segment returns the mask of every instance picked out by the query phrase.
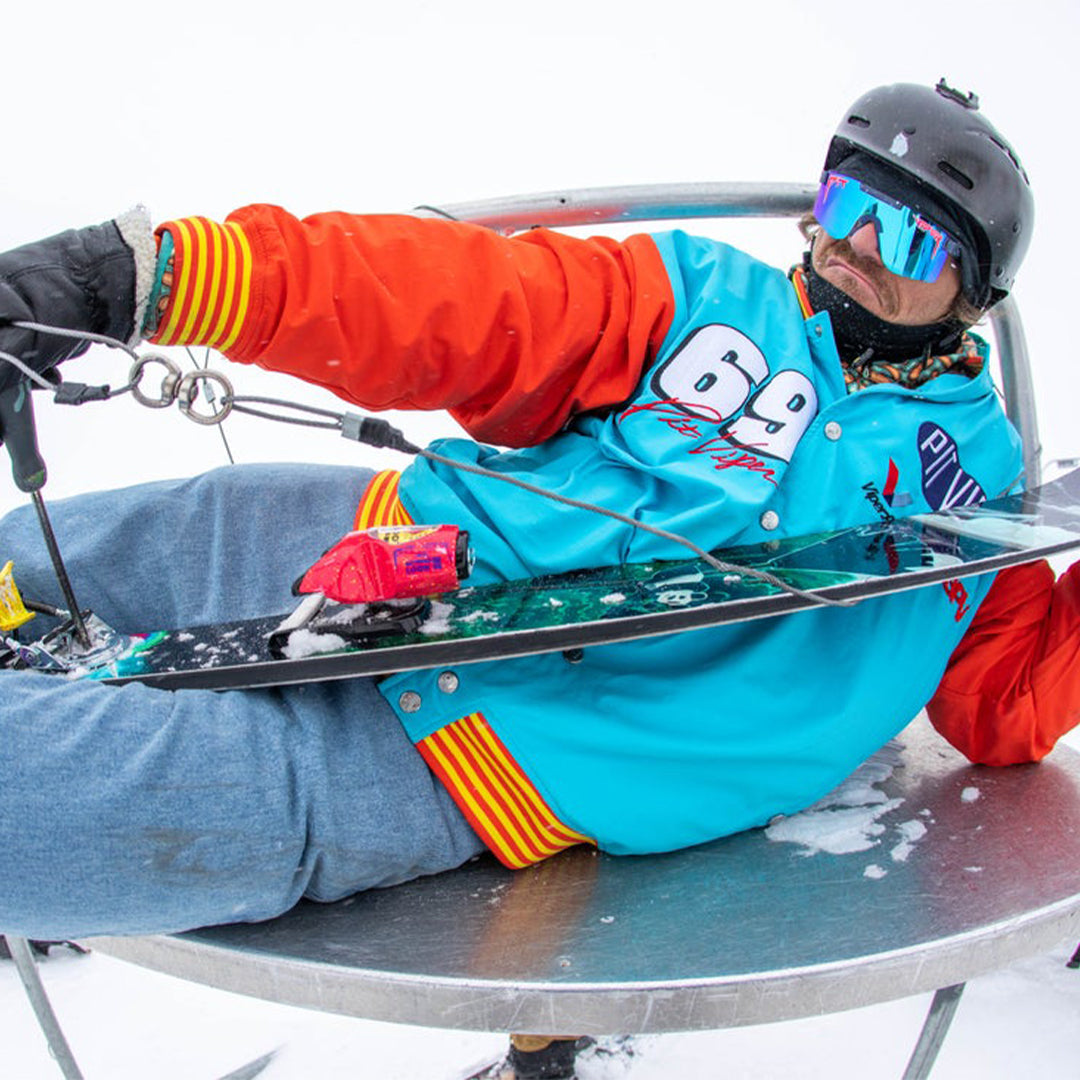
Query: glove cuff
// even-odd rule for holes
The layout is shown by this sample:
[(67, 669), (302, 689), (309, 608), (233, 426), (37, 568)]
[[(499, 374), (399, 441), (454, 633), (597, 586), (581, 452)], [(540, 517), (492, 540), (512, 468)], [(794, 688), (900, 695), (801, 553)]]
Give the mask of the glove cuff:
[(142, 341), (142, 329), (156, 273), (157, 257), (157, 245), (149, 213), (145, 207), (139, 205), (113, 219), (123, 240), (133, 253), (135, 268), (134, 316), (131, 337), (126, 343), (132, 347)]

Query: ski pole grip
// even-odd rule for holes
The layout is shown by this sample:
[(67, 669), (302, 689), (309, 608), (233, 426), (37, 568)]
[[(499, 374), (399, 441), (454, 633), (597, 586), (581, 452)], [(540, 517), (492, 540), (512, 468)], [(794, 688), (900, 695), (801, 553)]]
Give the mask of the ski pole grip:
[(46, 467), (38, 448), (30, 388), (27, 383), (21, 381), (0, 391), (0, 439), (6, 444), (12, 463), (13, 478), (18, 488), (25, 493), (35, 493), (44, 486), (46, 478)]

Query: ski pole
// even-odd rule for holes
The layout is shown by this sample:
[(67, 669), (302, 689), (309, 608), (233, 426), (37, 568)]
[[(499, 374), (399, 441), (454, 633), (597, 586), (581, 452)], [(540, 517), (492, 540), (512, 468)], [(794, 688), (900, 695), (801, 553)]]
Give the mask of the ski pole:
[(84, 648), (89, 649), (91, 642), (81, 611), (77, 603), (41, 493), (47, 477), (47, 469), (38, 447), (30, 388), (27, 382), (21, 381), (0, 392), (0, 439), (6, 444), (12, 463), (13, 477), (18, 488), (31, 496), (54, 571), (68, 607), (77, 639)]

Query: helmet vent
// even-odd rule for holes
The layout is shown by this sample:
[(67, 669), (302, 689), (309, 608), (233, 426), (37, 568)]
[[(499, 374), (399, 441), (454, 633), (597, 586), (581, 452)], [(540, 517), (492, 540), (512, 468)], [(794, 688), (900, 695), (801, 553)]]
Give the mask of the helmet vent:
[(1030, 183), (1026, 173), (1020, 161), (1012, 148), (1001, 140), (992, 136), (989, 136), (992, 143), (1008, 157), (1012, 164), (1022, 176), (1025, 183)]
[(959, 184), (967, 190), (972, 190), (975, 185), (973, 180), (950, 163), (944, 160), (940, 160), (937, 164), (939, 170), (955, 182)]
[(857, 114), (853, 114), (848, 117), (848, 123), (854, 126), (864, 128), (869, 128), (871, 125), (871, 120)]

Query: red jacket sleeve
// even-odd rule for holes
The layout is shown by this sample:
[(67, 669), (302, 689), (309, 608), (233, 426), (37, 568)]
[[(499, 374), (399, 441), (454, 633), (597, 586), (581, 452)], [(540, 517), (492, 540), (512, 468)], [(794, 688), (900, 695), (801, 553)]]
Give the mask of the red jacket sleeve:
[(659, 347), (671, 323), (674, 306), (671, 287), (655, 244), (647, 237), (583, 240), (539, 229), (511, 239), (479, 226), (432, 219), (326, 213), (300, 220), (277, 207), (258, 205), (236, 211), (223, 226), (199, 217), (165, 223), (174, 241), (173, 291), (154, 340), (162, 344), (210, 344), (236, 360), (299, 376), (366, 408), (448, 409), (476, 438), (509, 445), (534, 444), (557, 432), (574, 413), (624, 402), (636, 386), (643, 366)]
[(1074, 565), (1056, 581), (1051, 567), (1044, 561), (1002, 570), (949, 663), (941, 684), (927, 708), (932, 723), (951, 743), (973, 761), (997, 766), (1038, 760), (1050, 751), (1057, 739), (1080, 722), (1080, 564)]

